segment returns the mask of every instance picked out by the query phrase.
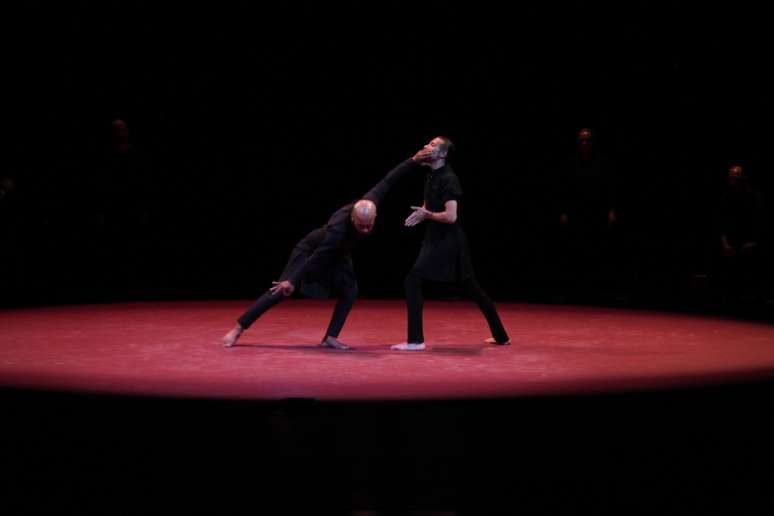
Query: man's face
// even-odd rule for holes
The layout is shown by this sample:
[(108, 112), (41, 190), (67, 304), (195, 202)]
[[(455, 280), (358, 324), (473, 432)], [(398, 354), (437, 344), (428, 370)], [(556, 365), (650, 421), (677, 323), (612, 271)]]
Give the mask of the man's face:
[(445, 141), (441, 138), (436, 137), (424, 146), (424, 149), (432, 151), (433, 162), (434, 161), (445, 158), (447, 154), (446, 148)]
[(127, 141), (129, 132), (127, 124), (123, 120), (117, 119), (112, 122), (112, 128), (114, 137), (119, 141), (122, 142)]
[(364, 236), (368, 236), (373, 231), (375, 220), (375, 216), (365, 216), (353, 211), (351, 219), (354, 226), (359, 235)]
[(735, 166), (730, 167), (728, 173), (728, 179), (731, 184), (736, 184), (741, 180), (743, 171), (742, 167), (738, 165), (733, 165)]
[(579, 149), (583, 152), (587, 152), (591, 150), (592, 146), (592, 140), (593, 134), (591, 130), (587, 129), (582, 129), (578, 134), (578, 143)]

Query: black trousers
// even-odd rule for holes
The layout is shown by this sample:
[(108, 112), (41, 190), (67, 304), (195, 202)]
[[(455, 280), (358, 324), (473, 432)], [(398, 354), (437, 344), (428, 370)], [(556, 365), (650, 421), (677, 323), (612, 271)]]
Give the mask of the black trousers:
[[(337, 301), (328, 327), (326, 331), (326, 336), (338, 337), (350, 312), (355, 300), (357, 296), (357, 285), (353, 285), (344, 290), (336, 290)], [(267, 290), (238, 320), (239, 325), (245, 329), (249, 328), (261, 315), (286, 298), (282, 293), (273, 294)]]
[[(405, 286), (408, 314), (408, 343), (424, 343), (423, 324), (423, 306), (422, 287), (424, 280), (413, 272), (406, 277)], [(493, 303), (477, 282), (474, 275), (459, 283), (467, 297), (475, 301), (486, 319), (493, 337), (499, 343), (507, 342), (509, 338), (504, 328)]]
[[(358, 286), (350, 266), (344, 275), (343, 271), (336, 275), (337, 280), (331, 286), (331, 291), (338, 298), (325, 336), (338, 337), (358, 294)], [(262, 315), (271, 308), (286, 298), (282, 293), (273, 294), (267, 290), (256, 302), (239, 317), (238, 322), (242, 328), (247, 329)], [(295, 268), (308, 258), (308, 252), (299, 248), (295, 248), (283, 272), (280, 277), (280, 281), (287, 279)], [(298, 291), (300, 286), (296, 285)]]
[(718, 290), (725, 300), (731, 301), (742, 296), (751, 296), (760, 297), (764, 296), (768, 283), (764, 264), (766, 263), (762, 249), (758, 246), (742, 250), (740, 244), (733, 246), (738, 251), (734, 257), (728, 257), (718, 253), (715, 266)]

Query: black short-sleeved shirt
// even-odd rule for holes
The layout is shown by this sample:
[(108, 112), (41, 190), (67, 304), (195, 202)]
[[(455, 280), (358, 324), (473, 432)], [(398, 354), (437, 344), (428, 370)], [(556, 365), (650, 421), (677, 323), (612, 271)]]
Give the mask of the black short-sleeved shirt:
[[(448, 224), (427, 220), (423, 223), (425, 227), (425, 236), (417, 259), (412, 269), (412, 273), (426, 279), (444, 282), (456, 282), (461, 281), (473, 275), (473, 271), (467, 239), (458, 218), (454, 224)], [(433, 212), (441, 212), (445, 210), (445, 202), (452, 200), (459, 201), (462, 195), (459, 179), (448, 164), (427, 174), (424, 191), (424, 201), (426, 209)]]
[(733, 246), (741, 245), (747, 242), (760, 242), (766, 233), (766, 213), (762, 193), (749, 185), (744, 184), (729, 188), (722, 196), (720, 207), (720, 234), (725, 235)]
[(560, 205), (559, 212), (568, 215), (573, 227), (582, 229), (607, 228), (609, 210), (617, 208), (616, 167), (614, 162), (608, 156), (596, 154), (589, 159), (582, 159), (578, 156), (574, 156), (567, 160), (563, 168), (557, 199)]

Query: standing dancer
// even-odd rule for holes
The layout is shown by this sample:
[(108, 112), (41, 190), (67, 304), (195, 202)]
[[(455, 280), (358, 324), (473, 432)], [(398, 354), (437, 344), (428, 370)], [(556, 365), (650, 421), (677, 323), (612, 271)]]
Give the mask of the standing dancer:
[(511, 343), (491, 300), (477, 282), (472, 265), (467, 239), (457, 217), (458, 203), (462, 193), (459, 180), (447, 162), (453, 154), (454, 146), (450, 139), (441, 136), (433, 139), (422, 149), (430, 152), (430, 159), (423, 160), (421, 164), (429, 168), (424, 189), (424, 204), (420, 207), (412, 207), (415, 211), (405, 220), (405, 225), (411, 227), (425, 221), (425, 236), (417, 259), (405, 282), (408, 317), (408, 342), (391, 346), (393, 350), (408, 351), (420, 351), (425, 349), (422, 312), (423, 308), (422, 289), (423, 281), (428, 280), (447, 283), (457, 283), (471, 299), (475, 301), (487, 320), (493, 337), (486, 339), (485, 343), (506, 345)]

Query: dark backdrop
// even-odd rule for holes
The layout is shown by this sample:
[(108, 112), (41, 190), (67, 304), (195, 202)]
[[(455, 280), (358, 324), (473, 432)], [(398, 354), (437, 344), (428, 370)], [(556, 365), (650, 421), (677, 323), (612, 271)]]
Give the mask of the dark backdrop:
[[(440, 132), (458, 143), (456, 170), (466, 191), (460, 206), (480, 281), (496, 300), (554, 300), (556, 266), (552, 256), (559, 218), (551, 188), (581, 126), (596, 129), (602, 151), (616, 158), (621, 179), (622, 291), (633, 306), (711, 309), (716, 204), (730, 161), (742, 160), (756, 184), (771, 195), (772, 92), (769, 18), (733, 3), (715, 9), (686, 2), (626, 1), (609, 10), (591, 2), (339, 3), (210, 2), (208, 7), (156, 2), (69, 1), (54, 7), (30, 0), (3, 10), (4, 158), (0, 174), (0, 301), (7, 306), (125, 300), (253, 297), (280, 273), (293, 244), (340, 206), (365, 192), (388, 170)], [(469, 508), (478, 515), (482, 506), (553, 508), (623, 506), (730, 508), (736, 513), (771, 505), (769, 478), (758, 473), (771, 463), (770, 382), (693, 391), (465, 403), (321, 404), (309, 399), (264, 404), (161, 400), (2, 390), (5, 420), (0, 456), (14, 474), (2, 502), (18, 508), (109, 507), (215, 508), (307, 503), (319, 506)], [(398, 298), (421, 237), (401, 226), (410, 205), (420, 202), (421, 176), (400, 184), (382, 207), (375, 236), (355, 257), (363, 296)], [(119, 118), (128, 123), (131, 148), (126, 155), (116, 155), (110, 122)]]
[[(691, 3), (637, 1), (607, 9), (593, 2), (473, 3), (281, 3), (233, 2), (200, 7), (141, 2), (70, 2), (57, 8), (31, 2), (7, 15), (8, 59), (6, 65), (7, 145), (2, 175), (14, 181), (2, 199), (2, 300), (7, 304), (156, 299), (253, 297), (278, 276), (294, 243), (340, 206), (365, 192), (387, 171), (439, 133), (450, 136), (459, 147), (455, 167), (466, 193), (460, 207), (480, 281), (498, 300), (547, 300), (557, 272), (550, 257), (558, 221), (551, 189), (559, 165), (573, 150), (578, 128), (596, 129), (600, 150), (616, 159), (621, 185), (620, 217), (626, 278), (619, 286), (633, 302), (687, 304), (711, 268), (716, 239), (712, 219), (728, 165), (739, 159), (760, 189), (771, 192), (772, 87), (767, 52), (771, 42), (762, 13), (735, 6), (700, 8)], [(401, 227), (410, 205), (421, 202), (421, 176), (401, 183), (385, 201), (373, 239), (355, 256), (363, 297), (398, 297), (421, 240), (420, 232)], [(110, 123), (119, 117), (129, 125), (129, 158), (116, 156)]]

